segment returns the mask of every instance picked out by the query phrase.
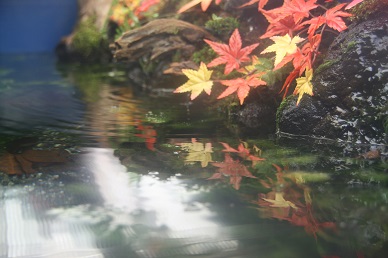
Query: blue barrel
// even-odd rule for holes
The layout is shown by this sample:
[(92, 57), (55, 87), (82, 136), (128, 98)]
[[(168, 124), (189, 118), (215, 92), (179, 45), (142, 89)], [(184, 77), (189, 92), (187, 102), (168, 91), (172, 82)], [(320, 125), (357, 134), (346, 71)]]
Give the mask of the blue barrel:
[(56, 45), (62, 37), (71, 33), (76, 22), (78, 9), (77, 0), (0, 0), (0, 53), (20, 53), (43, 52), (53, 52)]

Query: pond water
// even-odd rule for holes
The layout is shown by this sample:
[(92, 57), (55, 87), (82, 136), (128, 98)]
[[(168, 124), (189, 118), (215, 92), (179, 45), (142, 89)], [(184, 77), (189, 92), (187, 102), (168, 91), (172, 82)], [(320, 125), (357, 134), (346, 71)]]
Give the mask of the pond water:
[(185, 94), (173, 94), (171, 84), (150, 89), (146, 86), (135, 86), (118, 67), (78, 66), (57, 65), (54, 56), (42, 55), (8, 55), (0, 58), (0, 257), (245, 257), (385, 257), (388, 250), (388, 178), (385, 146), (364, 146), (319, 140), (266, 137), (250, 138), (240, 134), (237, 126), (225, 118), (223, 112), (226, 108), (207, 109), (206, 100), (191, 103)]

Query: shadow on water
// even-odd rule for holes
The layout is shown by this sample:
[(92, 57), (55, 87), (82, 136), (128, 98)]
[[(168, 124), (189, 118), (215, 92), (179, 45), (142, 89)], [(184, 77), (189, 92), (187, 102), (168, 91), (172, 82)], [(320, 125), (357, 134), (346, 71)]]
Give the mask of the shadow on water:
[(225, 121), (219, 111), (206, 109), (206, 100), (192, 103), (183, 95), (172, 95), (173, 85), (151, 90), (132, 84), (121, 70), (113, 67), (84, 67), (76, 65), (56, 68), (54, 58), (48, 55), (10, 57), (0, 58), (0, 257), (280, 257), (383, 257), (388, 247), (387, 234), (388, 230), (387, 209), (388, 179), (385, 146), (356, 146), (345, 143), (331, 143), (322, 140), (281, 138), (276, 140), (245, 138), (230, 131), (236, 126)]

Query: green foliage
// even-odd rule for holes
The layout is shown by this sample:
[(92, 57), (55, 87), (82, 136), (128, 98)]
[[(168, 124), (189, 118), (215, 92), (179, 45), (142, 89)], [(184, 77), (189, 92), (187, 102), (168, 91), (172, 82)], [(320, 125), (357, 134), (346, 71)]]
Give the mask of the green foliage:
[(365, 20), (371, 16), (373, 14), (381, 11), (384, 12), (388, 12), (387, 8), (388, 4), (388, 0), (366, 0), (351, 9), (351, 13), (355, 16), (351, 17), (352, 20), (360, 21)]
[(328, 60), (326, 61), (316, 68), (315, 73), (316, 74), (318, 74), (326, 70), (334, 64), (338, 62), (338, 60), (336, 59), (334, 60)]
[(233, 17), (228, 17), (222, 18), (224, 17), (219, 17), (213, 14), (212, 16), (212, 20), (207, 21), (205, 24), (206, 29), (210, 30), (215, 35), (219, 37), (221, 36), (230, 35), (232, 31), (239, 27), (239, 23), (237, 19)]
[(208, 63), (212, 60), (217, 57), (217, 56), (216, 52), (209, 46), (207, 45), (198, 51), (193, 53), (192, 57), (192, 61), (198, 64), (202, 63), (200, 62)]
[(74, 52), (84, 61), (93, 61), (100, 57), (107, 48), (108, 50), (108, 42), (104, 39), (103, 35), (94, 24), (96, 18), (90, 18), (80, 23), (73, 38), (73, 42)]
[(257, 72), (264, 72), (265, 74), (261, 76), (261, 79), (265, 81), (269, 87), (273, 85), (277, 82), (283, 80), (285, 76), (289, 71), (290, 69), (286, 68), (288, 67), (283, 67), (279, 69), (275, 70), (273, 70), (273, 62), (271, 59), (265, 58), (258, 58), (258, 62), (255, 66), (255, 70), (257, 70)]
[(281, 115), (286, 106), (288, 106), (289, 101), (290, 101), (295, 98), (293, 97), (295, 96), (291, 95), (289, 96), (282, 100), (282, 101), (276, 112), (276, 126), (277, 130), (279, 128), (280, 118)]

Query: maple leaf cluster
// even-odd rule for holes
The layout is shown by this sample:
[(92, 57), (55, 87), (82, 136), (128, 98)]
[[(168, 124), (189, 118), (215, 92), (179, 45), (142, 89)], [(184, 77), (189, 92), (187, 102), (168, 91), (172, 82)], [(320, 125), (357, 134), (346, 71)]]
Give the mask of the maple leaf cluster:
[[(348, 27), (343, 19), (352, 15), (341, 9), (348, 9), (364, 0), (354, 0), (348, 4), (344, 3), (336, 5), (330, 9), (318, 4), (318, 0), (284, 0), (283, 5), (266, 11), (265, 7), (269, 0), (252, 0), (240, 7), (243, 7), (257, 3), (259, 12), (263, 14), (269, 23), (267, 30), (260, 38), (270, 38), (274, 43), (265, 49), (260, 54), (275, 53), (273, 72), (291, 62), (293, 69), (285, 80), (281, 92), (286, 96), (293, 81), (297, 81), (293, 94), (298, 95), (297, 106), (304, 94), (313, 95), (313, 86), (311, 82), (313, 75), (313, 65), (319, 54), (319, 48), (324, 34), (328, 28), (338, 32), (344, 31)], [(258, 58), (252, 55), (252, 51), (258, 47), (258, 43), (242, 48), (242, 39), (237, 28), (231, 36), (228, 45), (205, 39), (205, 41), (219, 56), (206, 65), (202, 63), (199, 70), (181, 70), (190, 79), (187, 83), (176, 89), (174, 93), (191, 92), (191, 100), (195, 99), (204, 90), (209, 96), (214, 82), (211, 78), (212, 71), (207, 69), (221, 65), (225, 65), (224, 74), (227, 75), (234, 71), (240, 72), (240, 76), (234, 79), (218, 81), (228, 88), (217, 99), (221, 99), (236, 92), (241, 105), (242, 105), (250, 90), (259, 86), (263, 86), (268, 83), (261, 78), (267, 73), (256, 68)], [(179, 11), (181, 13), (200, 3), (203, 11), (207, 10), (212, 0), (194, 0), (183, 6)], [(215, 0), (216, 4), (220, 4), (220, 0)]]
[[(191, 100), (195, 99), (203, 90), (209, 95), (214, 82), (210, 79), (212, 72), (206, 68), (221, 65), (225, 65), (224, 74), (226, 75), (235, 70), (238, 71), (243, 64), (251, 61), (250, 53), (260, 44), (255, 44), (242, 48), (242, 41), (238, 29), (235, 29), (230, 38), (228, 45), (211, 41), (205, 39), (205, 41), (219, 56), (208, 64), (201, 63), (199, 70), (197, 71), (190, 69), (183, 69), (182, 71), (189, 79), (189, 81), (175, 90), (174, 93), (179, 93), (191, 91)], [(266, 82), (261, 79), (262, 73), (250, 73), (249, 75), (230, 80), (222, 80), (219, 82), (228, 88), (217, 98), (220, 99), (230, 95), (235, 92), (237, 93), (241, 105), (243, 104), (244, 100), (248, 95), (250, 89), (262, 85), (266, 85)], [(246, 71), (242, 71), (242, 73), (246, 73)]]
[(115, 22), (119, 25), (123, 25), (126, 21), (128, 25), (134, 25), (135, 20), (139, 20), (143, 17), (143, 13), (147, 12), (150, 8), (160, 3), (160, 0), (122, 0), (112, 7), (112, 13), (109, 19)]

